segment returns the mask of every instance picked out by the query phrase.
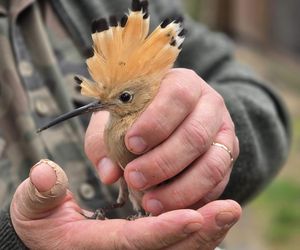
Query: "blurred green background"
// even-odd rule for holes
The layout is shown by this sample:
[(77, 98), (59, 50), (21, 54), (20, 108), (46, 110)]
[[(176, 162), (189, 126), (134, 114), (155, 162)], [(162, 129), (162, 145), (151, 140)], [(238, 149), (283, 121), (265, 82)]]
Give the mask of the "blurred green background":
[(298, 166), (300, 159), (300, 27), (300, 0), (253, 0), (249, 1), (243, 0), (185, 0), (186, 7), (193, 18), (205, 24), (212, 29), (227, 33), (236, 43), (237, 47), (236, 56), (240, 61), (249, 65), (267, 80), (283, 97), (292, 117), (293, 135), (293, 143), (289, 158), (285, 166), (273, 182), (254, 200), (245, 208), (241, 221), (229, 234), (225, 241), (226, 249), (261, 250), (280, 250), (285, 249), (289, 250), (300, 249), (300, 173)]

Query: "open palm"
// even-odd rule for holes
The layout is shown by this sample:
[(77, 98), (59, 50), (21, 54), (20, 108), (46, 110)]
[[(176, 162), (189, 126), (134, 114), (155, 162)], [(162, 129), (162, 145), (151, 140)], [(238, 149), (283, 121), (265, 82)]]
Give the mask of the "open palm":
[(86, 212), (81, 209), (74, 199), (72, 194), (67, 188), (68, 183), (66, 176), (61, 168), (51, 161), (43, 160), (32, 168), (30, 178), (26, 179), (18, 188), (12, 201), (10, 210), (12, 222), (16, 232), (25, 245), (32, 249), (197, 249), (214, 249), (221, 241), (229, 229), (239, 218), (241, 211), (239, 205), (232, 201), (216, 201), (208, 204), (197, 211), (184, 209), (168, 212), (156, 217), (147, 217), (131, 221), (118, 219), (106, 220), (90, 220), (85, 217)]

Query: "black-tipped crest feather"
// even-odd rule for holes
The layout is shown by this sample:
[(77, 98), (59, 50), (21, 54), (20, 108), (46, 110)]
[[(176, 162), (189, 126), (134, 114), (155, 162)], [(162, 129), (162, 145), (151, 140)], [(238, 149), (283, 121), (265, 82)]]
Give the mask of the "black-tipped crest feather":
[(121, 27), (125, 27), (128, 19), (128, 16), (126, 15), (124, 15), (121, 19), (120, 23)]
[(186, 29), (182, 29), (180, 33), (177, 35), (180, 37), (182, 37), (186, 35), (187, 31)]
[(172, 22), (170, 18), (165, 18), (167, 19), (164, 19), (160, 25), (161, 28), (164, 28)]
[(94, 49), (91, 47), (90, 47), (86, 49), (84, 53), (87, 58), (92, 57), (94, 54)]
[(149, 13), (147, 12), (143, 15), (143, 19), (147, 19), (149, 17)]
[(77, 84), (80, 85), (83, 81), (80, 77), (76, 76), (74, 76), (74, 79)]
[(92, 31), (93, 33), (100, 32), (104, 31), (109, 29), (109, 27), (106, 19), (105, 18), (101, 18), (92, 22)]
[(142, 1), (141, 2), (142, 11), (145, 13), (149, 12), (148, 11), (149, 2), (146, 0)]
[(131, 7), (132, 11), (136, 12), (134, 11), (140, 11), (142, 8), (141, 2), (138, 0), (132, 0), (132, 6)]
[(118, 20), (116, 16), (113, 15), (109, 17), (109, 25), (112, 27), (117, 27), (118, 25)]
[(184, 20), (183, 16), (177, 16), (174, 21), (176, 23), (183, 23)]

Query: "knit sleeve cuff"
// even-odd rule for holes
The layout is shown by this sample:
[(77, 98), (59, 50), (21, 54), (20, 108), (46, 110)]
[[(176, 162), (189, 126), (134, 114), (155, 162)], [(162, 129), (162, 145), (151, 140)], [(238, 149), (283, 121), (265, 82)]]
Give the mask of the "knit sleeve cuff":
[(10, 250), (28, 249), (20, 239), (16, 233), (14, 229), (11, 221), (9, 212), (5, 211), (1, 210), (3, 211), (0, 211), (0, 249), (12, 249)]

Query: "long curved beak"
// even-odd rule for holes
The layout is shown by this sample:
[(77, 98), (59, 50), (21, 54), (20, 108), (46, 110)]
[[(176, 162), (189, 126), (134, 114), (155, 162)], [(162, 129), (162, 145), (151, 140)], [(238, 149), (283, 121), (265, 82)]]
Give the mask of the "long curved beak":
[(38, 133), (64, 121), (65, 121), (76, 116), (78, 116), (82, 114), (89, 113), (96, 111), (102, 110), (103, 108), (103, 103), (102, 105), (100, 101), (96, 101), (78, 108), (74, 110), (67, 113), (61, 115), (56, 118), (52, 121), (46, 125), (38, 129), (37, 132)]

